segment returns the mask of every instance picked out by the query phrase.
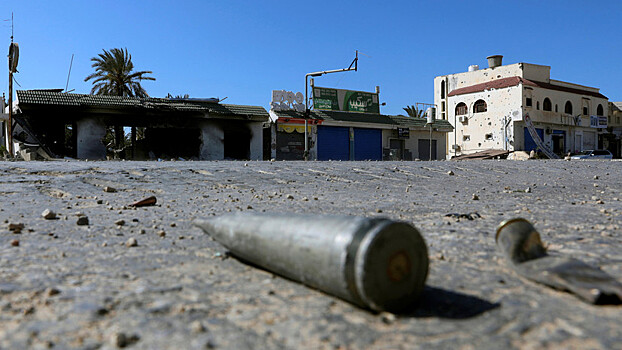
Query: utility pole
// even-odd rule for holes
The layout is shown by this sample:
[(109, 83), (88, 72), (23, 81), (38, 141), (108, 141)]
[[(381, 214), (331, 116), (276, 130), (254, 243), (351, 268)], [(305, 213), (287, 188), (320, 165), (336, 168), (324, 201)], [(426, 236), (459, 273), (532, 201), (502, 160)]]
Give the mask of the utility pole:
[(11, 43), (9, 49), (8, 61), (9, 67), (9, 113), (7, 130), (8, 150), (10, 156), (13, 157), (14, 156), (13, 152), (12, 129), (12, 118), (13, 96), (13, 73), (17, 71), (17, 67), (19, 56), (19, 48), (18, 44), (13, 42), (13, 15), (12, 13), (11, 22)]

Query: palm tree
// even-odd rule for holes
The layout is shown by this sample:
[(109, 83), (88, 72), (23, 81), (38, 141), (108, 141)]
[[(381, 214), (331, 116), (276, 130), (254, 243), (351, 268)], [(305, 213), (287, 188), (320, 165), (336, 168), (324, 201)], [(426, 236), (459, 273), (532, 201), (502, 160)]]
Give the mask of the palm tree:
[[(139, 82), (143, 80), (155, 80), (155, 78), (148, 76), (153, 71), (134, 71), (134, 66), (131, 59), (131, 55), (127, 52), (127, 48), (123, 49), (114, 48), (109, 51), (104, 50), (96, 57), (91, 58), (93, 68), (95, 68), (95, 72), (86, 77), (83, 81), (93, 80), (92, 94), (134, 97), (144, 98), (149, 96)], [(121, 156), (124, 157), (124, 152), (120, 150), (124, 148), (125, 139), (122, 127), (115, 124), (114, 131), (116, 143), (115, 149), (122, 152)], [(134, 136), (136, 132), (134, 127), (132, 127), (132, 135)]]
[(99, 95), (127, 96), (132, 97), (148, 97), (148, 95), (140, 83), (143, 80), (155, 80), (155, 78), (145, 75), (153, 73), (150, 71), (133, 71), (134, 67), (131, 58), (126, 49), (113, 48), (109, 51), (104, 50), (96, 57), (91, 58), (93, 68), (95, 68), (96, 72), (86, 77), (84, 81), (93, 79), (93, 86), (91, 93)]
[(407, 112), (407, 113), (409, 117), (418, 118), (419, 118), (423, 117), (424, 111), (419, 109), (415, 106), (408, 106), (402, 109)]

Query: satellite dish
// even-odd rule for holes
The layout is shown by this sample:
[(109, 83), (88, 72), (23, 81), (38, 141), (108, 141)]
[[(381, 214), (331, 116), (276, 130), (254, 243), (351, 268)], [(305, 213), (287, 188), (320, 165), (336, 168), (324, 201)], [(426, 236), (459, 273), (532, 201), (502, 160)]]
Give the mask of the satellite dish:
[(10, 45), (8, 59), (9, 57), (8, 63), (9, 61), (9, 70), (12, 74), (13, 73), (17, 72), (17, 68), (19, 57), (19, 45), (16, 43), (11, 43)]

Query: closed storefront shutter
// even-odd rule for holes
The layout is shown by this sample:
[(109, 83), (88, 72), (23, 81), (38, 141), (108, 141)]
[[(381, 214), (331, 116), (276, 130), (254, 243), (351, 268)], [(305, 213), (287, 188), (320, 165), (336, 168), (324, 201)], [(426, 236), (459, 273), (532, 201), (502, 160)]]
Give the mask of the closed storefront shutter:
[[(535, 151), (539, 148), (538, 147), (536, 143), (531, 136), (528, 129), (525, 126), (524, 131), (524, 151), (529, 152), (533, 150)], [(535, 129), (539, 137), (543, 140), (544, 140), (544, 129), (537, 128)]]
[(321, 126), (317, 126), (317, 160), (349, 160), (349, 128), (345, 127)]
[(596, 144), (596, 134), (597, 133), (584, 131), (583, 134), (583, 150), (590, 150), (597, 149)]
[(354, 160), (382, 160), (382, 131), (378, 129), (372, 129), (354, 128)]

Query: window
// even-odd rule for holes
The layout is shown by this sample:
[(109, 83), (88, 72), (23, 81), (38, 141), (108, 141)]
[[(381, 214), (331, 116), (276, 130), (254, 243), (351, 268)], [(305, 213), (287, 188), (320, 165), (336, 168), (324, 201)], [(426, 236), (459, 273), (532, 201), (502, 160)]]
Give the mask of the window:
[(441, 88), (440, 86), (441, 92), (441, 99), (444, 99), (445, 97), (445, 81), (442, 81), (441, 84)]
[(532, 99), (533, 98), (529, 97), (527, 98), (526, 99), (526, 106), (528, 107), (532, 107)]
[(588, 115), (588, 108), (589, 107), (585, 106), (583, 108), (583, 115)]
[(546, 111), (552, 111), (552, 104), (549, 98), (545, 98), (543, 102), (543, 110)]
[(565, 105), (565, 113), (568, 114), (572, 115), (573, 111), (572, 103), (569, 101), (567, 101)]
[(604, 110), (603, 112), (603, 107), (600, 103), (597, 108), (597, 116), (603, 116)]
[(441, 103), (441, 111), (444, 112), (445, 112), (445, 103), (443, 100)]
[(455, 115), (466, 115), (468, 110), (467, 106), (465, 103), (461, 102), (456, 107), (455, 111)]
[(486, 112), (487, 110), (487, 105), (485, 101), (483, 100), (477, 100), (474, 105), (473, 108), (473, 112), (476, 113)]
[(555, 112), (558, 112), (558, 106), (556, 103), (555, 108)]
[(536, 109), (539, 110), (540, 109), (540, 105), (538, 100), (536, 104)]

